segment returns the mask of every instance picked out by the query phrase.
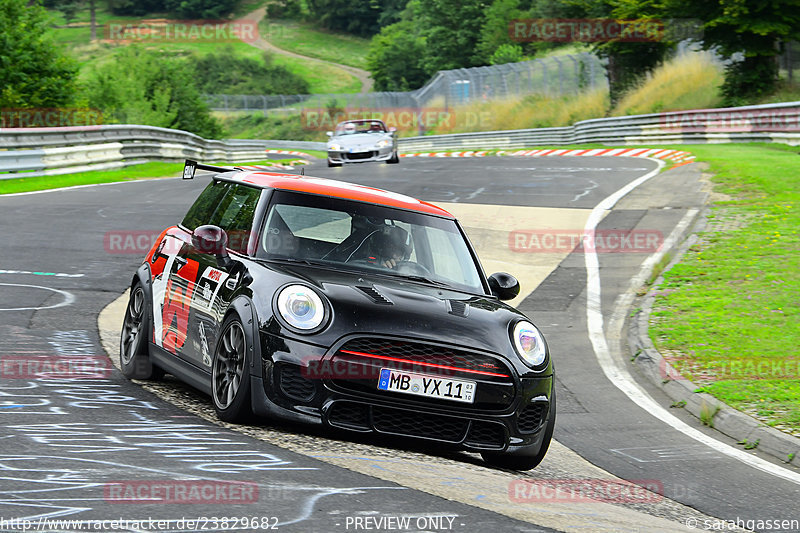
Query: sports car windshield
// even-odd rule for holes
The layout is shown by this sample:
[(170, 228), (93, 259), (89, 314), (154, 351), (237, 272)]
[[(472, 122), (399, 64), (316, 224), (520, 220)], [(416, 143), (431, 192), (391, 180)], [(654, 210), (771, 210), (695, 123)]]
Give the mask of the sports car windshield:
[(366, 271), (438, 284), (473, 293), (484, 293), (477, 265), (460, 230), (454, 221), (426, 214), (334, 198), (294, 193), (277, 190), (273, 195), (261, 236), (256, 258), (282, 260), (324, 265), (347, 270)]
[(359, 133), (377, 133), (382, 134), (387, 132), (385, 125), (382, 121), (366, 121), (355, 121), (339, 123), (336, 127), (335, 132), (335, 136)]

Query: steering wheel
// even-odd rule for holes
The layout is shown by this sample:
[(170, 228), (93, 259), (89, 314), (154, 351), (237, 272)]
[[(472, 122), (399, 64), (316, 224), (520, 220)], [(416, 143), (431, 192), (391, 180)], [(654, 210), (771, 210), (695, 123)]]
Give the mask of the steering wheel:
[(430, 276), (431, 272), (424, 266), (416, 262), (408, 261), (398, 261), (394, 269), (399, 273), (425, 276), (426, 277)]

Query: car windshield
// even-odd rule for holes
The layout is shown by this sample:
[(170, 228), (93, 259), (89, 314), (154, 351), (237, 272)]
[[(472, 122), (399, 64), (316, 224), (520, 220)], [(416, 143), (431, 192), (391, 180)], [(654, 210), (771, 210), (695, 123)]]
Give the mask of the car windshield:
[(379, 121), (352, 121), (340, 123), (336, 126), (335, 135), (345, 135), (359, 133), (386, 133), (387, 131), (383, 122)]
[(422, 213), (335, 198), (279, 191), (273, 194), (256, 258), (305, 262), (356, 271), (365, 271), (401, 277), (434, 284), (439, 284), (472, 293), (485, 293), (477, 265), (457, 224), (452, 220)]

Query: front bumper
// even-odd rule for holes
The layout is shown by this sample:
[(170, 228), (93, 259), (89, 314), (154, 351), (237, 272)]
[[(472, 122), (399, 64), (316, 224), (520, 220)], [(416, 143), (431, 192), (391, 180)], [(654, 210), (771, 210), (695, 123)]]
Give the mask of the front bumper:
[[(385, 362), (354, 359), (338, 365), (340, 350), (351, 338), (338, 342), (331, 350), (262, 333), (262, 373), (253, 383), (254, 411), (260, 415), (318, 424), (353, 432), (382, 434), (434, 441), (454, 448), (475, 451), (504, 451), (540, 445), (547, 424), (553, 384), (553, 375), (520, 376), (511, 365), (504, 365), (509, 371), (508, 378), (474, 379), (478, 382), (475, 401), (472, 405), (377, 390), (377, 374)], [(456, 372), (453, 377), (472, 379), (476, 376)], [(485, 357), (493, 357), (502, 363), (502, 357), (479, 354)]]
[(381, 161), (389, 160), (393, 156), (393, 151), (392, 147), (386, 147), (378, 150), (360, 151), (351, 152), (349, 151), (328, 151), (328, 160), (333, 163), (357, 163)]

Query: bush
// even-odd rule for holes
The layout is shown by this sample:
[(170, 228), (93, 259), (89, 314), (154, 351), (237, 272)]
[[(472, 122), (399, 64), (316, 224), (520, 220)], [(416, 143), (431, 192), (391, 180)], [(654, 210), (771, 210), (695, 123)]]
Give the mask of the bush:
[(523, 52), (520, 45), (504, 44), (498, 47), (492, 55), (489, 62), (494, 65), (512, 63), (518, 62), (523, 60)]
[(306, 80), (288, 71), (285, 67), (273, 64), (271, 54), (264, 53), (262, 62), (249, 58), (236, 56), (232, 49), (227, 49), (200, 57), (190, 59), (199, 90), (204, 93), (247, 94), (307, 94), (310, 86)]
[(89, 73), (86, 89), (86, 95), (90, 106), (103, 110), (104, 118), (121, 123), (148, 125), (185, 130), (207, 138), (219, 138), (223, 132), (221, 126), (211, 115), (197, 88), (194, 73), (188, 61), (176, 58), (165, 57), (159, 53), (132, 46), (120, 49), (114, 56), (113, 60)]

